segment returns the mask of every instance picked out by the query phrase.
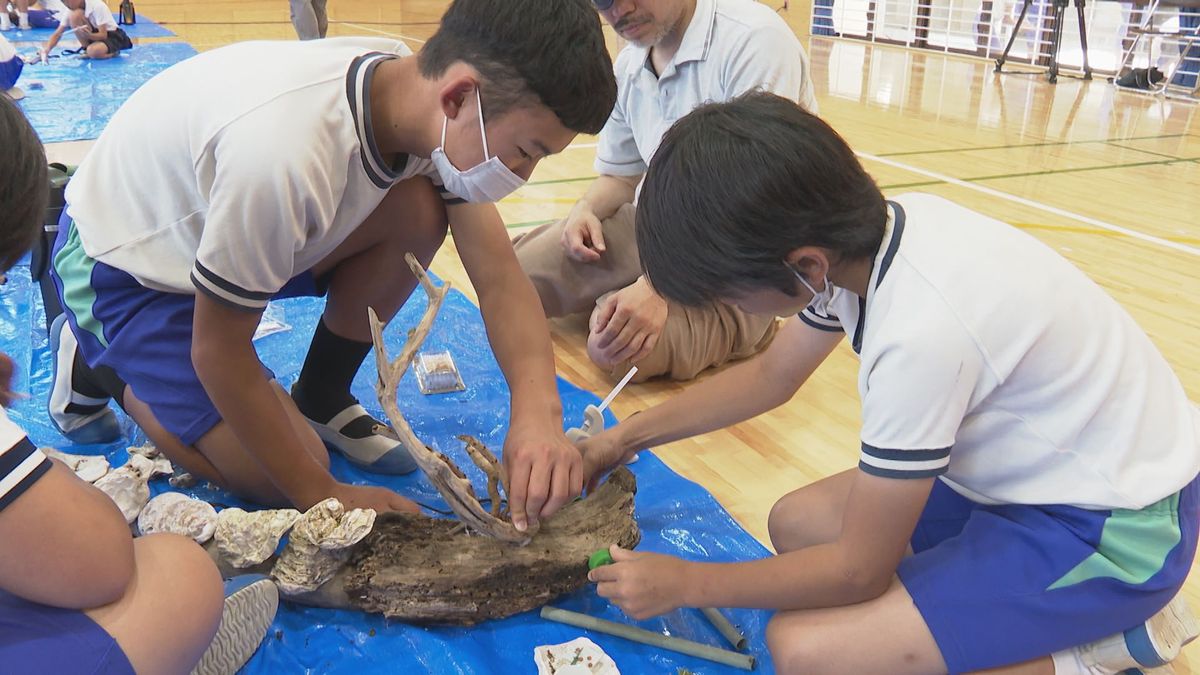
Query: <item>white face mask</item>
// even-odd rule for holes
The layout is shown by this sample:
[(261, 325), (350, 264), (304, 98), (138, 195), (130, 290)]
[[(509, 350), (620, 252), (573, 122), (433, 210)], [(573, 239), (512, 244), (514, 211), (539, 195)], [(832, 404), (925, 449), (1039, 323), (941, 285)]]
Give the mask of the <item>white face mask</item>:
[(477, 86), (476, 92), (480, 126), (485, 161), (465, 171), (461, 171), (452, 164), (444, 151), (448, 117), (444, 118), (440, 145), (433, 152), (431, 157), (445, 187), (448, 191), (469, 202), (476, 203), (497, 202), (525, 184), (525, 180), (515, 174), (497, 157), (489, 156), (482, 112), (481, 100)]
[(812, 293), (813, 297), (810, 301), (807, 307), (820, 315), (825, 316), (829, 316), (829, 306), (834, 297), (836, 287), (829, 281), (827, 275), (824, 279), (824, 288), (819, 292), (814, 289), (805, 279), (801, 273), (795, 268), (791, 264), (785, 263), (802, 285)]

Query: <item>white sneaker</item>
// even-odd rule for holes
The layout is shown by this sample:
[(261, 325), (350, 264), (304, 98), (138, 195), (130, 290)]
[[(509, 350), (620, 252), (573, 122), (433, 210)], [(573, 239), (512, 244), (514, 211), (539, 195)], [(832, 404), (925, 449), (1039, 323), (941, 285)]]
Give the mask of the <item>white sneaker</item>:
[(1200, 635), (1200, 624), (1182, 595), (1177, 595), (1169, 604), (1142, 624), (1135, 627), (1079, 648), (1081, 660), (1086, 664), (1118, 672), (1128, 669), (1137, 669), (1147, 673), (1144, 668), (1155, 668), (1167, 665), (1177, 657), (1183, 647)]
[[(353, 464), (369, 472), (392, 475), (400, 475), (410, 473), (418, 468), (415, 461), (390, 429), (374, 420), (362, 406), (356, 403), (336, 415), (326, 424), (305, 418), (328, 448), (340, 454)], [(369, 433), (359, 438), (347, 434), (351, 424), (365, 417), (374, 423)]]
[(18, 13), (18, 26), (19, 30), (24, 31), (28, 31), (32, 29), (29, 23), (28, 13)]
[(13, 29), (13, 25), (11, 20), (6, 11), (0, 10), (0, 31), (9, 31)]
[(279, 599), (278, 590), (274, 582), (262, 575), (247, 574), (235, 577), (225, 582), (225, 600), (220, 624), (211, 644), (194, 669), (191, 675), (234, 675), (254, 654), (262, 642), (277, 613)]

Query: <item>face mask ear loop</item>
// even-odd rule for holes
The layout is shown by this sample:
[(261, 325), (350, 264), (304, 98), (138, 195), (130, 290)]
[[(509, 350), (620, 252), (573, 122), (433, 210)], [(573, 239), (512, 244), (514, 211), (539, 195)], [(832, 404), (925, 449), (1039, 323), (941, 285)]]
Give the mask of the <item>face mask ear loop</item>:
[(485, 162), (491, 158), (487, 143), (486, 135), (484, 127), (484, 122), (482, 112), (482, 105), (479, 87), (475, 87), (478, 108), (480, 129), (484, 152)]
[(443, 127), (441, 133), (441, 140), (439, 146), (444, 152), (446, 135), (448, 122), (448, 116), (444, 116)]

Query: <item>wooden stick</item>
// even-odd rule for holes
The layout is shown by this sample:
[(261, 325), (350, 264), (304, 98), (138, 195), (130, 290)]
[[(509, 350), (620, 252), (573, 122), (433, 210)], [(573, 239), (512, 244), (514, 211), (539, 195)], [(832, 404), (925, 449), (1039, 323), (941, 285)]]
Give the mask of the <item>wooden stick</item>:
[(740, 651), (745, 649), (748, 641), (745, 637), (718, 609), (712, 608), (702, 608), (701, 611), (708, 620), (735, 649)]
[(543, 619), (615, 636), (664, 649), (689, 655), (745, 670), (753, 670), (756, 664), (755, 657), (751, 655), (738, 653), (654, 632), (639, 628), (549, 606), (544, 606), (540, 614)]

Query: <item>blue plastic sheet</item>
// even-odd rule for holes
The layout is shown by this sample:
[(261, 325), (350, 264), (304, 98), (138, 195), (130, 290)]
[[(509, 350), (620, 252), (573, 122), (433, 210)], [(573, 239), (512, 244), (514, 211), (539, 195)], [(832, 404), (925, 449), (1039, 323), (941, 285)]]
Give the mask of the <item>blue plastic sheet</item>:
[[(144, 38), (171, 37), (175, 35), (172, 31), (140, 14), (136, 14), (136, 24), (119, 26), (132, 38)], [(55, 29), (45, 28), (34, 28), (30, 30), (15, 30), (5, 33), (5, 37), (14, 44), (25, 43), (44, 43), (53, 33)], [(72, 35), (69, 30), (64, 32), (64, 41)]]
[[(735, 673), (736, 669), (545, 621), (533, 612), (468, 628), (417, 627), (355, 612), (307, 608), (284, 604), (264, 644), (244, 670), (251, 674), (304, 673), (419, 673), (498, 675), (535, 672), (532, 652), (537, 645), (558, 644), (586, 634), (612, 656), (623, 673), (676, 673), (680, 667), (696, 673)], [(467, 391), (427, 397), (418, 393), (413, 373), (406, 374), (399, 391), (401, 407), (420, 439), (451, 456), (469, 475), (482, 495), (486, 483), (483, 474), (469, 461), (454, 435), (472, 433), (498, 452), (502, 446), (508, 414), (508, 389), (489, 347), (480, 314), (464, 295), (454, 291), (448, 298), (426, 343), (426, 349), (450, 349), (461, 371)], [(727, 562), (763, 557), (768, 551), (738, 526), (705, 489), (675, 474), (648, 451), (631, 467), (639, 481), (635, 512), (644, 537), (638, 549), (669, 553), (689, 559)], [(0, 349), (16, 359), (21, 371), (18, 387), (32, 395), (14, 406), (9, 414), (38, 444), (65, 447), (66, 442), (49, 423), (43, 411), (50, 380), (50, 363), (40, 301), (24, 267), (17, 267), (0, 293)], [(324, 303), (306, 297), (277, 303), (290, 330), (264, 337), (256, 343), (261, 357), (287, 388), (295, 381)], [(384, 484), (421, 503), (444, 509), (444, 503), (423, 475), (387, 478), (366, 474), (334, 456), (333, 471), (343, 481)], [(725, 648), (724, 641), (697, 610), (685, 609), (637, 624), (645, 628)], [(773, 672), (764, 637), (768, 612), (733, 609), (726, 614), (747, 635), (760, 672)], [(633, 623), (589, 587), (551, 604), (615, 621)], [(415, 325), (427, 303), (419, 294), (403, 309), (384, 335), (392, 356), (399, 352), (407, 330)], [(569, 427), (580, 422), (585, 405), (597, 403), (599, 398), (560, 379), (558, 385)], [(373, 413), (382, 415), (374, 395), (375, 368), (372, 356), (355, 379), (354, 392)], [(106, 453), (115, 466), (126, 461), (125, 446), (144, 440), (128, 420), (122, 420), (132, 440), (106, 447), (70, 447), (72, 453)], [(242, 505), (226, 493), (206, 487), (188, 491), (219, 505)], [(170, 489), (162, 479), (152, 485), (155, 493)]]
[(196, 50), (186, 43), (157, 43), (136, 46), (114, 58), (105, 60), (84, 59), (77, 56), (52, 59), (45, 65), (39, 63), (27, 66), (17, 84), (26, 91), (26, 98), (18, 103), (23, 109), (44, 143), (96, 139), (118, 109), (136, 89), (163, 70), (196, 54)]

